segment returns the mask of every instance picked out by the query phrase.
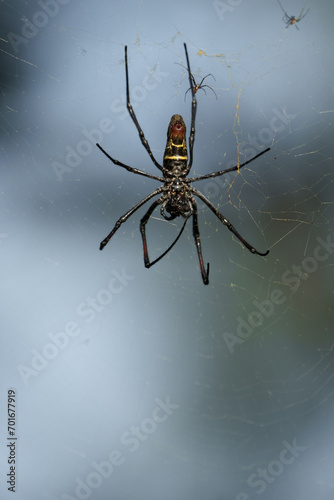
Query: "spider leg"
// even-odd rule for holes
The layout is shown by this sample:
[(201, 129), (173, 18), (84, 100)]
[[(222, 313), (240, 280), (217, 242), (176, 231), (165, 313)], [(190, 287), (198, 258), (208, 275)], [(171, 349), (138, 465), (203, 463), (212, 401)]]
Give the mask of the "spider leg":
[(208, 74), (202, 78), (202, 80), (200, 84), (201, 87), (203, 82), (208, 76), (212, 76), (216, 82), (216, 79), (215, 78), (211, 73), (209, 74)]
[(97, 143), (96, 144), (96, 145), (108, 158), (110, 160), (116, 165), (124, 168), (131, 172), (142, 175), (149, 178), (164, 182), (164, 178), (152, 175), (135, 168), (129, 166), (113, 158)]
[(212, 90), (213, 94), (214, 93), (216, 97), (216, 100), (217, 98), (218, 100), (217, 95), (213, 88), (210, 86), (206, 84), (200, 87), (203, 91), (205, 86), (206, 87)]
[(189, 88), (186, 92), (185, 94), (184, 101), (186, 101), (186, 96), (189, 91), (193, 89)]
[(277, 0), (280, 7), (284, 14), (282, 19), (285, 24), (286, 24), (286, 28), (284, 29), (288, 29), (289, 26), (295, 23), (292, 21), (295, 19), (294, 16), (289, 16), (285, 10), (284, 9), (279, 0)]
[(184, 69), (188, 71), (189, 79), (190, 81), (191, 79), (192, 84), (186, 92), (185, 94), (184, 101), (186, 101), (186, 94), (191, 90), (196, 93), (197, 92), (192, 89), (196, 88), (196, 82), (194, 76), (190, 73), (188, 68), (187, 68), (183, 65), (180, 63), (174, 63), (183, 67)]
[(140, 222), (140, 230), (143, 244), (144, 262), (146, 268), (149, 268), (155, 264), (163, 258), (174, 246), (177, 242), (181, 236), (185, 227), (187, 221), (191, 214), (185, 217), (184, 223), (179, 233), (175, 239), (169, 247), (157, 258), (151, 263), (149, 259), (147, 246), (146, 233), (145, 227), (153, 212), (158, 205), (163, 201), (160, 199), (154, 202), (150, 207)]
[(307, 14), (309, 12), (310, 8), (304, 13), (306, 14), (300, 15), (300, 17), (298, 18), (298, 22), (299, 21), (304, 18)]
[(185, 43), (184, 44), (187, 64), (188, 74), (189, 78), (190, 88), (192, 92), (192, 100), (191, 123), (191, 128), (189, 138), (189, 163), (188, 168), (190, 169), (192, 165), (193, 161), (193, 149), (195, 137), (195, 124), (197, 105), (196, 95), (195, 95), (193, 82), (191, 76), (192, 76), (188, 54), (187, 47)]
[(262, 155), (270, 150), (270, 148), (267, 148), (267, 149), (261, 152), (260, 153), (249, 160), (240, 165), (235, 166), (221, 171), (215, 172), (210, 173), (205, 175), (193, 178), (187, 178), (185, 181), (190, 183), (193, 182), (210, 178), (212, 178), (223, 175), (229, 172), (241, 169), (242, 168), (256, 159)]
[[(203, 282), (206, 285), (210, 284), (209, 283), (209, 262), (207, 265), (207, 270), (205, 270), (205, 269), (202, 252), (201, 247), (201, 243), (199, 230), (198, 223), (197, 208), (197, 204), (195, 200), (193, 198), (192, 202), (193, 210), (193, 235), (195, 242), (197, 250), (199, 261), (202, 276)], [(194, 194), (196, 194), (195, 191), (197, 190), (193, 190)]]
[(192, 81), (193, 85), (194, 88), (196, 86), (196, 82), (194, 77), (192, 73), (189, 73), (189, 75)]
[(146, 213), (142, 218), (140, 222), (140, 230), (142, 238), (143, 247), (144, 259), (144, 263), (146, 268), (149, 268), (151, 265), (148, 254), (146, 236), (145, 226), (152, 214), (155, 209), (162, 201), (161, 199), (154, 201), (152, 205), (149, 208)]
[(280, 6), (280, 7), (284, 14), (284, 18), (285, 16), (288, 20), (289, 17), (287, 13), (284, 9), (280, 1), (281, 0), (277, 0), (277, 1)]
[(164, 189), (163, 185), (155, 190), (138, 203), (122, 216), (118, 219), (113, 229), (112, 230), (105, 239), (101, 242), (100, 246), (100, 250), (102, 250), (107, 244), (112, 237), (122, 224), (127, 221), (127, 219), (143, 205), (153, 197), (159, 194), (164, 190)]
[(297, 21), (299, 21), (305, 17), (308, 12), (309, 12), (310, 8), (308, 8), (306, 12), (304, 13), (306, 14), (303, 14), (306, 6), (309, 0), (307, 0), (299, 15), (297, 19)]
[[(162, 216), (163, 216), (166, 221), (171, 221), (175, 219), (178, 215), (169, 215), (171, 216), (166, 215), (165, 210), (165, 206), (166, 206), (165, 204), (162, 206), (160, 211)], [(167, 199), (166, 202), (167, 204)]]
[(127, 108), (130, 115), (138, 131), (141, 141), (143, 145), (147, 151), (152, 161), (157, 168), (162, 171), (163, 169), (159, 163), (156, 160), (144, 135), (144, 133), (140, 126), (131, 104), (130, 101), (129, 80), (128, 71), (127, 48), (125, 45), (125, 60), (126, 80), (127, 105)]
[(236, 236), (251, 253), (256, 254), (261, 256), (265, 256), (269, 253), (269, 249), (264, 253), (259, 252), (252, 246), (241, 236), (230, 222), (230, 221), (223, 216), (211, 203), (203, 194), (192, 187), (189, 187), (190, 191), (204, 202), (208, 207), (225, 226)]

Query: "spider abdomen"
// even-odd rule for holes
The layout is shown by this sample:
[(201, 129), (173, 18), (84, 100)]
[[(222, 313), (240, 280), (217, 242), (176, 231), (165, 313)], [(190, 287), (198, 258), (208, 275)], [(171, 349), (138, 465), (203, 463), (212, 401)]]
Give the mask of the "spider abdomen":
[(167, 133), (167, 142), (164, 155), (163, 166), (164, 174), (176, 176), (183, 175), (187, 175), (189, 170), (187, 166), (188, 162), (188, 157), (186, 139), (186, 128), (182, 116), (178, 115), (173, 115), (170, 121)]

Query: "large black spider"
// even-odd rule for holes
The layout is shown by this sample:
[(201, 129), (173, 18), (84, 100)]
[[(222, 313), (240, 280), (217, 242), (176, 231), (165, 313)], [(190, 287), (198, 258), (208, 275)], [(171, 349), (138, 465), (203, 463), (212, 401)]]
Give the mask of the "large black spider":
[[(164, 184), (157, 188), (118, 219), (113, 229), (100, 244), (100, 251), (104, 248), (121, 225), (142, 206), (154, 196), (161, 195), (158, 199), (154, 201), (140, 221), (140, 230), (142, 238), (145, 268), (149, 268), (165, 256), (173, 247), (180, 237), (190, 216), (193, 218), (193, 235), (197, 249), (202, 278), (205, 285), (209, 284), (209, 264), (205, 267), (202, 254), (198, 220), (197, 204), (194, 195), (203, 201), (218, 218), (243, 244), (251, 252), (264, 257), (270, 252), (260, 253), (241, 236), (230, 222), (211, 203), (205, 196), (191, 185), (194, 182), (223, 175), (229, 172), (239, 170), (269, 150), (268, 148), (244, 163), (224, 170), (192, 178), (187, 177), (193, 162), (193, 150), (195, 135), (195, 121), (197, 105), (196, 91), (194, 87), (186, 43), (184, 45), (190, 86), (192, 93), (191, 128), (189, 139), (189, 164), (186, 140), (186, 128), (183, 119), (180, 115), (173, 115), (170, 121), (167, 134), (167, 141), (162, 167), (155, 159), (134, 112), (130, 100), (127, 52), (127, 46), (125, 46), (125, 60), (127, 108), (132, 119), (139, 133), (140, 139), (155, 166), (162, 172), (163, 177), (149, 174), (145, 172), (127, 165), (113, 158), (98, 144), (99, 149), (116, 165), (124, 168), (131, 172), (162, 182)], [(185, 220), (182, 227), (174, 242), (163, 253), (151, 263), (148, 254), (145, 227), (153, 212), (159, 204), (161, 215), (167, 220), (173, 220), (181, 215)]]

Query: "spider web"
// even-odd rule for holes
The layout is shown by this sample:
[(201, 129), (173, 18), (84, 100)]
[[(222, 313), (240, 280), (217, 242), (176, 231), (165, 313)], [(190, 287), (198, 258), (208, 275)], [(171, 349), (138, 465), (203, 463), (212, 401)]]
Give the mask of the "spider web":
[[(18, 397), (17, 498), (37, 497), (47, 499), (98, 498), (226, 498), (230, 499), (333, 498), (333, 426), (333, 176), (332, 3), (326, 0), (305, 6), (311, 9), (298, 25), (286, 29), (279, 4), (257, 0), (251, 4), (240, 0), (160, 4), (149, 1), (124, 3), (55, 1), (30, 3), (18, 1), (2, 4), (1, 35), (2, 226), (1, 230), (3, 309), (2, 358), (3, 402), (9, 389), (14, 388)], [(205, 83), (214, 89), (199, 90), (193, 167), (189, 176), (199, 176), (243, 163), (269, 146), (270, 151), (235, 173), (194, 184), (233, 224), (239, 233), (260, 252), (271, 251), (265, 258), (250, 253), (198, 199), (199, 228), (205, 264), (210, 263), (210, 286), (203, 286), (190, 218), (180, 240), (170, 253), (149, 270), (144, 268), (139, 223), (150, 202), (124, 223), (102, 253), (97, 248), (119, 217), (160, 185), (156, 181), (132, 174), (108, 161), (95, 145), (97, 141), (114, 158), (152, 174), (159, 175), (143, 147), (126, 109), (124, 58), (124, 44), (128, 45), (131, 102), (157, 161), (162, 162), (168, 124), (172, 114), (181, 113), (190, 132), (191, 99), (185, 61), (183, 43), (187, 43), (192, 72), (197, 83), (207, 74)], [(167, 249), (182, 226), (182, 219), (167, 223), (157, 209), (146, 226), (151, 261)], [(298, 16), (304, 5), (298, 1), (285, 5), (288, 15)], [(8, 473), (7, 452), (3, 447), (2, 478)]]

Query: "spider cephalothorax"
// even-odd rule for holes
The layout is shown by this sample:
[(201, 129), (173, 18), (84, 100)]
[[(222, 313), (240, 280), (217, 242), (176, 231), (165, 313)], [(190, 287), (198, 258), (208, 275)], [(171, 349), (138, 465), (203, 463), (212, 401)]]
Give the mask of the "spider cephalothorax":
[[(163, 159), (163, 167), (158, 163), (153, 154), (136, 117), (130, 102), (127, 51), (125, 46), (125, 59), (127, 106), (130, 115), (137, 129), (142, 143), (154, 164), (161, 172), (163, 176), (157, 176), (129, 166), (113, 158), (98, 144), (99, 149), (116, 165), (124, 168), (129, 171), (161, 182), (162, 186), (156, 189), (119, 218), (111, 232), (100, 244), (100, 250), (102, 250), (122, 224), (135, 212), (148, 201), (154, 197), (160, 195), (151, 205), (140, 221), (140, 231), (142, 237), (145, 267), (149, 268), (165, 256), (173, 247), (179, 239), (185, 227), (187, 221), (192, 215), (193, 229), (193, 236), (195, 241), (203, 282), (206, 286), (209, 282), (209, 263), (205, 269), (202, 253), (198, 224), (197, 205), (195, 196), (204, 202), (207, 206), (228, 229), (237, 237), (250, 252), (263, 256), (267, 255), (269, 251), (263, 253), (259, 252), (244, 239), (225, 216), (219, 212), (203, 194), (192, 186), (193, 182), (216, 177), (232, 171), (238, 170), (251, 162), (269, 150), (268, 148), (244, 163), (221, 171), (215, 172), (192, 178), (187, 177), (193, 162), (193, 150), (195, 135), (195, 122), (197, 106), (196, 93), (203, 83), (204, 79), (197, 86), (191, 72), (186, 44), (184, 44), (190, 88), (192, 92), (191, 125), (189, 139), (189, 158), (186, 140), (186, 127), (182, 116), (175, 114), (171, 118), (167, 133), (167, 142)], [(157, 258), (151, 262), (149, 258), (146, 237), (146, 225), (152, 214), (159, 205), (163, 217), (167, 220), (172, 220), (180, 216), (185, 219), (182, 227), (172, 244)]]

